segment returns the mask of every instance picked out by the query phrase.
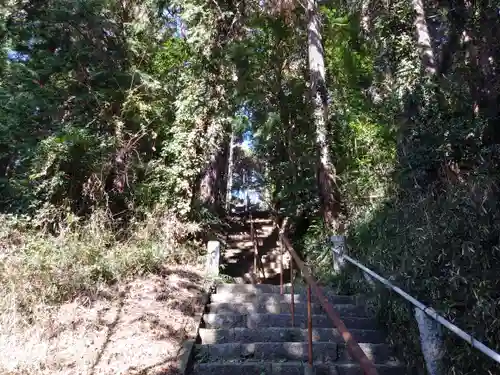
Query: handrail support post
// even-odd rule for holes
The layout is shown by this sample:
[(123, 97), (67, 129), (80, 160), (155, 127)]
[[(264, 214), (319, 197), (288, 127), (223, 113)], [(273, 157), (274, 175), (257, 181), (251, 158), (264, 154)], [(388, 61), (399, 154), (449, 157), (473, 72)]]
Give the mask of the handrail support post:
[(308, 318), (307, 316), (308, 324), (308, 354), (309, 364), (312, 368), (313, 362), (313, 351), (312, 330), (312, 316), (311, 295), (311, 287), (312, 286), (308, 285), (307, 290), (307, 306)]
[(290, 288), (291, 294), (291, 307), (290, 305), (291, 311), (291, 324), (293, 328), (295, 325), (295, 321), (294, 314), (295, 310), (294, 301), (294, 275), (293, 264), (293, 260), (291, 260), (290, 265), (290, 274), (291, 290)]
[(280, 249), (279, 248), (280, 254), (280, 294), (283, 295), (284, 291), (283, 292), (284, 277), (284, 273), (283, 275), (284, 270), (283, 263), (283, 242), (280, 235), (279, 241), (279, 245)]

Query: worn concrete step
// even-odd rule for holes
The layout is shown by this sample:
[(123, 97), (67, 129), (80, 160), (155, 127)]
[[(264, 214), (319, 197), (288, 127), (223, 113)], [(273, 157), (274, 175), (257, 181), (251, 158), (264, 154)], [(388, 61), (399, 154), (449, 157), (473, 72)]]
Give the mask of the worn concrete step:
[[(276, 262), (271, 263), (267, 262), (261, 262), (262, 267), (267, 267), (265, 268), (272, 269), (278, 271), (282, 270), (281, 269), (279, 263), (274, 263)], [(284, 268), (284, 272), (286, 272), (287, 266), (285, 263)]]
[[(200, 363), (195, 365), (193, 369), (192, 375), (232, 375), (236, 374), (241, 375), (304, 375), (305, 367), (310, 365), (306, 363), (296, 361), (290, 362), (245, 362), (229, 363)], [(315, 363), (311, 373), (315, 375), (364, 375), (359, 365), (349, 363), (343, 364), (337, 363), (333, 364)], [(396, 363), (388, 363), (375, 365), (379, 375), (402, 375), (406, 374), (406, 368)]]
[[(242, 303), (240, 302), (276, 303), (283, 302), (290, 303), (292, 298), (292, 294), (288, 293), (282, 295), (274, 293), (261, 293), (257, 294), (253, 293), (235, 293), (233, 294), (224, 293), (220, 294), (211, 294), (211, 302), (219, 302)], [(334, 295), (328, 294), (327, 298), (330, 303), (334, 305), (339, 304), (356, 304), (356, 297), (352, 296)], [(307, 297), (306, 293), (299, 293), (301, 294), (294, 293), (294, 303), (307, 303)], [(312, 301), (317, 302), (316, 298), (312, 295)]]
[[(205, 324), (205, 328), (219, 329), (226, 328), (234, 328), (238, 327), (247, 328), (278, 327), (291, 327), (291, 314), (272, 314), (268, 313), (262, 314), (240, 314), (228, 313), (224, 314), (208, 313), (203, 316), (203, 320)], [(374, 329), (377, 325), (376, 321), (371, 318), (349, 317), (341, 317), (347, 328), (352, 329)], [(312, 316), (313, 328), (334, 328), (333, 322), (324, 314), (316, 314)], [(307, 314), (294, 314), (295, 327), (302, 328), (306, 328), (307, 318)]]
[[(293, 361), (308, 361), (308, 342), (284, 342), (280, 343), (270, 342), (257, 342), (247, 344), (233, 343), (206, 345), (197, 345), (195, 358), (199, 362), (214, 362), (239, 360), (254, 361), (278, 361), (282, 360)], [(338, 344), (330, 342), (313, 342), (313, 362), (354, 362), (348, 353), (345, 344)], [(360, 343), (359, 345), (369, 359), (376, 363), (385, 363), (390, 359), (389, 350), (387, 344), (378, 344)]]
[[(291, 312), (291, 304), (286, 302), (277, 303), (269, 302), (260, 302), (258, 301), (254, 303), (250, 302), (212, 302), (208, 307), (210, 313), (244, 313), (248, 314), (257, 313), (273, 313), (278, 314)], [(366, 317), (367, 313), (364, 307), (362, 306), (350, 304), (336, 304), (335, 309), (342, 316), (351, 316)], [(294, 311), (299, 314), (307, 314), (307, 303), (294, 303)], [(324, 313), (322, 306), (318, 303), (312, 303), (311, 306), (313, 314), (319, 314)]]
[[(259, 284), (255, 285), (249, 284), (218, 284), (216, 292), (218, 294), (251, 293), (255, 294), (270, 293), (280, 293), (280, 285), (264, 284)], [(306, 287), (303, 285), (299, 285), (295, 284), (294, 289), (294, 293), (299, 293), (301, 294), (306, 292)], [(284, 285), (284, 293), (291, 293), (291, 286), (289, 283)], [(330, 290), (325, 289), (322, 291), (326, 294), (332, 294)]]
[(251, 246), (253, 245), (250, 234), (233, 234), (228, 236), (226, 240), (227, 247), (228, 251), (230, 249), (234, 249), (246, 247)]
[[(275, 277), (275, 276), (280, 274), (280, 269), (272, 268), (270, 268), (265, 265), (264, 266), (264, 278), (270, 278)], [(262, 276), (262, 272), (263, 271), (259, 270), (259, 275)]]
[[(211, 329), (201, 328), (199, 332), (202, 344), (219, 344), (237, 342), (241, 343), (264, 342), (306, 342), (308, 338), (308, 333), (307, 329), (284, 327), (274, 327), (270, 328), (263, 328), (259, 329), (245, 328), (215, 329)], [(344, 343), (344, 340), (337, 329), (327, 328), (313, 328), (313, 341), (327, 341), (335, 343)], [(379, 331), (373, 330), (359, 330), (351, 329), (350, 332), (358, 342), (369, 343), (384, 343), (383, 335)]]
[[(280, 259), (280, 254), (278, 250), (274, 250), (273, 252), (260, 256), (263, 263), (273, 263), (273, 262), (279, 265)], [(283, 255), (283, 259), (285, 263), (288, 263), (291, 256), (289, 254), (285, 253)]]
[(263, 270), (272, 270), (275, 274), (279, 274), (281, 271), (279, 265), (276, 266), (268, 264), (263, 264), (260, 266), (259, 264), (259, 272), (261, 267), (265, 269)]
[(235, 247), (230, 248), (223, 251), (222, 256), (226, 258), (228, 258), (236, 256), (242, 256), (240, 255), (245, 254), (252, 255), (253, 253), (252, 244), (249, 242), (246, 246), (241, 248)]

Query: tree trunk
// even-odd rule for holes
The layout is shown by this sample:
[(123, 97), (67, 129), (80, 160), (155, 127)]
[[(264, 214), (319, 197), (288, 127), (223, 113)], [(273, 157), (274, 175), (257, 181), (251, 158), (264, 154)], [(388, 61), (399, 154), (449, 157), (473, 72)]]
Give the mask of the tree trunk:
[(235, 132), (231, 131), (229, 147), (229, 151), (227, 167), (227, 180), (226, 195), (225, 204), (226, 212), (229, 212), (232, 195), (233, 176), (234, 162), (233, 157), (234, 159), (234, 133)]
[(203, 205), (214, 209), (217, 194), (216, 190), (216, 178), (217, 154), (212, 154), (210, 160), (207, 166), (203, 172), (200, 182), (199, 187), (198, 201)]
[[(481, 38), (477, 38), (478, 42), (478, 61), (481, 75), (483, 79), (480, 85), (482, 93), (481, 103), (480, 104), (482, 111), (487, 118), (493, 119), (498, 117), (498, 95), (500, 84), (498, 76), (499, 72), (497, 63), (499, 55), (498, 50), (499, 27), (496, 27), (498, 12), (495, 6), (489, 3), (482, 6), (479, 12), (479, 27), (475, 28), (479, 31)], [(498, 127), (495, 122), (496, 132), (498, 132)]]
[(432, 47), (428, 24), (427, 24), (423, 2), (423, 0), (412, 0), (413, 7), (416, 14), (414, 22), (415, 27), (416, 31), (417, 41), (417, 47), (418, 47), (424, 70), (430, 75), (434, 75), (436, 72), (436, 62), (434, 52)]
[(370, 0), (362, 0), (360, 16), (360, 24), (363, 35), (367, 40), (371, 35), (372, 29), (372, 23), (370, 11), (370, 4), (371, 6)]
[(218, 156), (217, 163), (218, 163), (217, 168), (217, 197), (215, 206), (219, 214), (223, 216), (224, 209), (227, 193), (227, 168), (228, 162), (230, 137), (225, 137), (222, 149)]
[(223, 144), (218, 150), (211, 155), (208, 163), (202, 174), (199, 185), (198, 201), (202, 205), (208, 208), (214, 212), (218, 212), (221, 207), (221, 199), (223, 191), (225, 187), (223, 183), (226, 164), (226, 160), (225, 160), (227, 153)]
[[(298, 163), (294, 157), (293, 149), (291, 140), (292, 134), (292, 130), (290, 126), (290, 120), (291, 120), (289, 108), (289, 101), (283, 87), (282, 74), (282, 67), (280, 63), (277, 73), (277, 93), (278, 105), (281, 123), (281, 139), (279, 142), (279, 147), (283, 148), (280, 154), (280, 162), (289, 164), (291, 171), (292, 185), (295, 186), (298, 175)], [(285, 184), (287, 183), (285, 179)]]
[(327, 138), (328, 106), (328, 96), (325, 79), (325, 70), (324, 53), (320, 29), (320, 17), (316, 0), (307, 0), (308, 32), (308, 51), (310, 82), (311, 98), (314, 109), (314, 121), (316, 133), (316, 145), (318, 153), (318, 178), (319, 196), (325, 222), (332, 230), (337, 231), (342, 230), (340, 220), (340, 196), (336, 180), (336, 172), (333, 166), (328, 145)]
[(483, 119), (487, 119), (487, 125), (484, 130), (482, 138), (485, 145), (500, 144), (500, 98), (499, 94), (500, 90), (500, 81), (499, 77), (500, 71), (498, 64), (500, 58), (499, 47), (500, 29), (497, 25), (498, 12), (494, 3), (484, 2), (479, 2), (479, 11), (475, 14), (478, 18), (475, 25), (474, 30), (471, 30), (474, 35), (473, 40), (477, 52), (476, 83), (479, 93), (478, 113)]
[(471, 71), (465, 77), (468, 83), (470, 93), (472, 100), (472, 110), (475, 117), (479, 116), (479, 111), (481, 99), (481, 92), (478, 78), (479, 68), (478, 69), (477, 49), (475, 45), (474, 46), (474, 41), (469, 30), (464, 30), (462, 38), (463, 42), (466, 52), (465, 61), (467, 65)]

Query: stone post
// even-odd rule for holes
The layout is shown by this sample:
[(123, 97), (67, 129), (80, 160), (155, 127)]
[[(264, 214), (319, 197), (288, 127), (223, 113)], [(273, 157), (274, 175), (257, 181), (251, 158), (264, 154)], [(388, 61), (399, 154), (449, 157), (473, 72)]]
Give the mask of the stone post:
[(331, 240), (333, 248), (332, 254), (333, 258), (333, 267), (335, 274), (339, 274), (345, 266), (345, 260), (343, 256), (346, 251), (345, 236), (331, 236)]
[(420, 334), (421, 348), (426, 363), (426, 367), (429, 375), (440, 375), (443, 373), (442, 368), (442, 362), (444, 354), (444, 344), (442, 328), (443, 328), (440, 324), (430, 317), (420, 309), (415, 308), (415, 318), (418, 324)]
[(220, 252), (220, 245), (219, 241), (209, 241), (207, 245), (206, 269), (206, 273), (210, 276), (215, 277), (219, 276)]
[(363, 271), (363, 276), (365, 280), (369, 286), (372, 290), (375, 290), (377, 285), (375, 281), (368, 273), (364, 272)]

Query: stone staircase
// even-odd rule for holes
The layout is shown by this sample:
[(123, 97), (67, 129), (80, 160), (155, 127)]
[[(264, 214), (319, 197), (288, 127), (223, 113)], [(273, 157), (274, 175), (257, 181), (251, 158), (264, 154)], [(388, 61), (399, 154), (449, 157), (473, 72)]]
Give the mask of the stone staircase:
[[(224, 284), (218, 285), (207, 306), (199, 333), (199, 344), (195, 346), (194, 359), (191, 375), (300, 375), (310, 373), (308, 363), (307, 320), (307, 310), (305, 289), (299, 287), (295, 287), (295, 327), (291, 326), (290, 302), (291, 298), (290, 287), (285, 285), (285, 295), (280, 295), (280, 286), (267, 284)], [(380, 375), (400, 375), (408, 373), (406, 367), (392, 357), (389, 348), (384, 342), (384, 336), (375, 329), (376, 323), (367, 313), (364, 306), (354, 297), (334, 295), (325, 291), (329, 299), (341, 316), (347, 327), (368, 357), (374, 361)], [(363, 375), (358, 363), (349, 356), (342, 338), (319, 304), (313, 303), (312, 307), (313, 319), (313, 356), (314, 360), (313, 373), (320, 375)]]
[[(256, 276), (268, 280), (279, 275), (280, 271), (280, 266), (279, 261), (280, 257), (279, 248), (277, 245), (278, 232), (271, 219), (261, 218), (255, 218), (254, 224), (258, 245), (260, 249), (258, 270), (253, 270), (253, 266), (254, 252), (248, 225), (244, 226), (240, 223), (234, 227), (241, 227), (227, 236), (227, 249), (224, 250), (222, 256), (222, 263), (227, 267), (223, 272), (232, 278), (235, 283), (256, 283)], [(285, 269), (289, 263), (290, 257), (288, 254), (284, 254), (283, 260)]]

